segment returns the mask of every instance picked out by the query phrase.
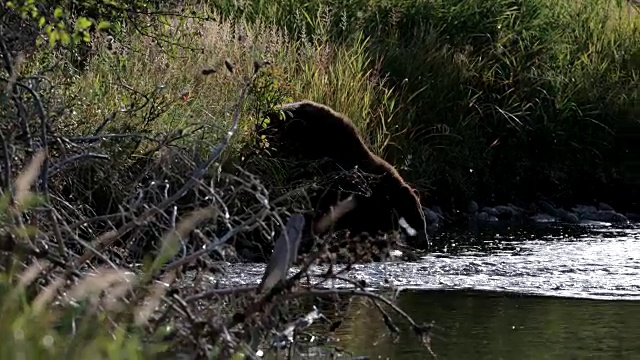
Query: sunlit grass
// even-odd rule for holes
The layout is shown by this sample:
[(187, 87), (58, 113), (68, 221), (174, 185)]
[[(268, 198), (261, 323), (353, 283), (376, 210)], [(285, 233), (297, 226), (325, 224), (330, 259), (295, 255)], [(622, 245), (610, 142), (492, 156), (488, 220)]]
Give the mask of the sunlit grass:
[[(226, 16), (272, 21), (299, 38), (324, 37), (335, 43), (352, 44), (360, 30), (365, 35), (370, 68), (389, 75), (387, 82), (398, 110), (393, 117), (392, 146), (385, 147), (384, 154), (399, 166), (407, 166), (409, 177), (427, 188), (435, 185), (439, 192), (455, 192), (481, 196), (502, 192), (502, 198), (527, 194), (526, 188), (557, 194), (583, 182), (585, 174), (591, 181), (612, 176), (608, 153), (617, 123), (638, 118), (638, 89), (640, 77), (640, 17), (627, 1), (586, 0), (578, 2), (559, 2), (547, 0), (447, 1), (403, 0), (369, 1), (365, 0), (343, 3), (290, 0), (266, 5), (259, 1), (248, 1), (237, 7), (234, 2), (220, 1), (213, 5)], [(349, 106), (341, 104), (340, 111), (350, 112)]]
[[(242, 8), (225, 1), (203, 5), (197, 13), (204, 14), (207, 7), (215, 21), (172, 19), (158, 32), (181, 45), (171, 45), (136, 34), (122, 38), (127, 51), (108, 53), (101, 42), (87, 69), (79, 73), (69, 93), (83, 94), (74, 114), (60, 123), (72, 132), (94, 130), (111, 111), (125, 107), (137, 96), (125, 87), (144, 93), (158, 91), (147, 115), (122, 113), (108, 125), (106, 131), (169, 132), (205, 123), (208, 130), (200, 133), (200, 153), (214, 143), (230, 119), (230, 107), (244, 77), (251, 72), (254, 59), (267, 59), (271, 62), (232, 146), (238, 151), (251, 137), (251, 130), (257, 113), (279, 102), (307, 99), (325, 103), (350, 116), (374, 151), (393, 162), (418, 188), (481, 196), (498, 193), (506, 197), (537, 184), (542, 192), (567, 190), (588, 175), (593, 179), (608, 178), (612, 173), (608, 155), (617, 123), (638, 117), (638, 85), (640, 78), (640, 19), (624, 1), (585, 0), (580, 2), (554, 2), (549, 0), (444, 2), (409, 0), (332, 4), (291, 1), (276, 3), (244, 2)], [(225, 70), (225, 59), (235, 66), (234, 74)], [(203, 77), (202, 69), (214, 69), (218, 72)], [(152, 144), (139, 147), (140, 154)]]

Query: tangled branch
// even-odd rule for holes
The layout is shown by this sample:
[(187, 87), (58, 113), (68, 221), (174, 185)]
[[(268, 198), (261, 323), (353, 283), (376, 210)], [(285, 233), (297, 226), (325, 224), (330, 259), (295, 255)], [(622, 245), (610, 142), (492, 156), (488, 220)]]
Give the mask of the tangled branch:
[[(69, 318), (103, 324), (105, 333), (112, 334), (122, 325), (133, 325), (148, 343), (170, 342), (172, 351), (192, 351), (195, 358), (227, 358), (240, 351), (252, 359), (260, 351), (276, 351), (297, 346), (300, 334), (314, 322), (328, 319), (318, 308), (307, 309), (302, 299), (331, 296), (364, 297), (372, 300), (390, 330), (399, 332), (382, 306), (390, 307), (429, 348), (430, 325), (418, 324), (391, 301), (366, 289), (332, 289), (325, 286), (329, 279), (342, 279), (354, 263), (383, 257), (395, 243), (394, 237), (347, 243), (331, 230), (331, 225), (358, 205), (352, 197), (335, 205), (329, 213), (313, 224), (300, 212), (291, 212), (292, 205), (304, 202), (307, 190), (301, 186), (275, 198), (257, 175), (237, 166), (233, 171), (212, 170), (238, 131), (241, 113), (260, 67), (254, 64), (254, 71), (243, 83), (228, 128), (203, 161), (197, 161), (177, 144), (182, 140), (195, 141), (197, 132), (207, 125), (196, 125), (196, 130), (157, 135), (134, 131), (109, 133), (107, 129), (120, 111), (114, 110), (88, 135), (64, 133), (53, 119), (64, 116), (66, 110), (57, 108), (51, 92), (30, 85), (31, 74), (22, 76), (0, 30), (0, 48), (4, 72), (0, 77), (4, 93), (13, 106), (0, 108), (0, 161), (3, 189), (0, 200), (7, 200), (7, 214), (2, 214), (0, 266), (15, 284), (3, 302), (16, 306), (23, 295), (31, 315), (42, 315), (57, 330)], [(272, 250), (260, 283), (228, 287), (212, 286), (212, 278), (223, 278), (225, 265), (242, 251), (267, 254)], [(155, 116), (156, 91), (145, 93), (131, 88), (143, 100), (131, 103), (126, 114), (146, 120)], [(110, 172), (129, 178), (125, 186), (89, 186)], [(74, 327), (66, 338), (91, 344), (92, 332), (81, 333)], [(328, 268), (313, 285), (311, 271), (328, 264)], [(120, 154), (127, 154), (127, 168), (115, 167)], [(346, 253), (346, 266), (338, 272), (333, 265)], [(167, 327), (173, 328), (159, 337), (159, 329)], [(152, 145), (141, 149), (142, 140)], [(117, 144), (115, 151), (105, 144)], [(24, 169), (16, 177), (15, 169)], [(132, 141), (134, 150), (126, 148)]]

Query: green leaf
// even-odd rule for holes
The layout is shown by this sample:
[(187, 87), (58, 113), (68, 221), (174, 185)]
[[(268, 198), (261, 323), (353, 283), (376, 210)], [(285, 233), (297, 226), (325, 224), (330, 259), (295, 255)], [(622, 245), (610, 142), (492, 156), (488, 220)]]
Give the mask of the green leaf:
[(68, 45), (71, 41), (71, 39), (69, 33), (66, 31), (60, 31), (59, 36), (61, 41), (64, 45)]
[(44, 16), (41, 16), (38, 22), (39, 27), (42, 28), (45, 24), (46, 20)]
[(54, 46), (58, 36), (58, 31), (56, 30), (54, 30), (49, 33), (49, 42), (51, 47), (53, 47)]
[(11, 197), (7, 192), (0, 197), (0, 213), (5, 214), (8, 208), (10, 203)]
[(54, 17), (59, 19), (60, 18), (63, 16), (63, 10), (60, 8), (56, 8), (54, 11)]
[(79, 17), (76, 24), (76, 29), (80, 31), (84, 30), (90, 27), (92, 22), (85, 17)]
[(98, 23), (97, 28), (99, 30), (103, 30), (109, 28), (111, 24), (109, 23), (111, 22), (105, 21), (103, 20)]
[(18, 211), (22, 212), (27, 211), (39, 206), (46, 204), (44, 197), (38, 194), (32, 193), (27, 196), (17, 208)]
[(14, 230), (16, 235), (26, 238), (34, 238), (37, 233), (37, 228), (33, 226), (27, 226), (23, 228), (17, 228)]

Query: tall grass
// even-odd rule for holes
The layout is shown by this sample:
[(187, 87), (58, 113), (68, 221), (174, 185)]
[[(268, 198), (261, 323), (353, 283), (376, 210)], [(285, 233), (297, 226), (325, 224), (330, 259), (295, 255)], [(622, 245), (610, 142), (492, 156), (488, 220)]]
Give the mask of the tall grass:
[[(426, 188), (435, 188), (436, 201), (455, 195), (512, 200), (514, 196), (531, 199), (541, 195), (564, 197), (584, 197), (609, 180), (614, 180), (611, 153), (617, 124), (639, 118), (638, 89), (640, 82), (640, 17), (627, 1), (586, 0), (575, 2), (560, 2), (547, 0), (443, 1), (410, 0), (356, 1), (286, 1), (267, 4), (256, 0), (241, 3), (221, 1), (211, 5), (231, 19), (272, 21), (298, 38), (324, 37), (344, 46), (353, 46), (354, 34), (363, 34), (367, 40), (366, 56), (374, 60), (368, 65), (389, 76), (386, 84), (395, 86), (392, 96), (399, 111), (393, 117), (393, 125), (405, 130), (384, 153), (397, 165), (407, 165), (409, 178)], [(351, 104), (356, 107), (361, 98), (354, 96)], [(339, 109), (349, 113), (348, 105)]]
[[(133, 31), (108, 41), (102, 36), (94, 40), (92, 57), (81, 71), (72, 66), (57, 68), (52, 78), (66, 83), (64, 96), (73, 110), (65, 113), (57, 123), (63, 133), (91, 135), (106, 122), (102, 131), (108, 133), (138, 133), (152, 139), (177, 133), (182, 134), (196, 133), (174, 143), (192, 149), (194, 157), (203, 156), (216, 144), (228, 126), (230, 107), (246, 75), (251, 72), (253, 60), (266, 60), (270, 62), (257, 80), (236, 136), (222, 160), (223, 164), (233, 164), (242, 160), (244, 146), (252, 140), (254, 125), (263, 111), (279, 103), (305, 98), (324, 103), (342, 111), (355, 121), (374, 151), (381, 152), (389, 142), (393, 132), (385, 127), (396, 111), (392, 90), (375, 66), (374, 60), (368, 54), (368, 40), (362, 37), (355, 38), (349, 46), (333, 43), (326, 37), (291, 39), (286, 29), (277, 28), (270, 20), (253, 22), (222, 20), (204, 20), (167, 16), (163, 26), (155, 29), (152, 37)], [(95, 205), (107, 202), (119, 204), (125, 191), (142, 170), (133, 166), (158, 143), (136, 139), (107, 141), (102, 144), (113, 154), (113, 162), (97, 172), (81, 168), (73, 179), (65, 179), (70, 192), (94, 193), (89, 201)], [(277, 182), (286, 183), (285, 169), (252, 157), (245, 166), (259, 166), (262, 174)], [(41, 51), (32, 62), (33, 71), (67, 59), (63, 56)], [(212, 18), (219, 19), (218, 11), (196, 6), (198, 13), (205, 14), (208, 10)], [(202, 70), (216, 71), (204, 76)], [(233, 67), (232, 72), (227, 69), (227, 63)], [(154, 37), (166, 39), (159, 42)], [(266, 172), (276, 169), (271, 175)]]
[[(412, 183), (425, 193), (427, 201), (443, 204), (454, 196), (459, 202), (471, 198), (499, 201), (534, 200), (541, 196), (575, 201), (605, 189), (601, 186), (615, 180), (615, 138), (617, 125), (639, 118), (638, 91), (640, 80), (640, 19), (625, 1), (586, 0), (578, 2), (555, 2), (550, 0), (440, 1), (408, 0), (364, 1), (288, 1), (269, 3), (255, 0), (240, 3), (223, 1), (201, 4), (196, 13), (210, 15), (215, 21), (171, 18), (159, 32), (175, 42), (169, 45), (138, 34), (119, 38), (127, 52), (106, 52), (104, 43), (97, 45), (96, 55), (76, 78), (70, 92), (83, 94), (72, 115), (62, 123), (71, 131), (92, 131), (109, 112), (141, 97), (134, 92), (157, 91), (158, 96), (145, 115), (135, 112), (124, 113), (108, 124), (108, 131), (167, 132), (196, 127), (189, 119), (210, 118), (193, 151), (201, 152), (221, 134), (231, 97), (242, 83), (237, 74), (249, 73), (253, 59), (270, 59), (269, 71), (260, 80), (250, 107), (253, 111), (242, 121), (242, 130), (226, 160), (231, 160), (251, 138), (252, 125), (259, 112), (279, 102), (307, 98), (328, 104), (352, 118), (373, 150), (394, 163)], [(131, 152), (144, 153), (146, 147), (136, 142), (133, 150), (119, 143), (118, 150), (128, 162)], [(234, 75), (224, 70), (224, 59), (236, 66)], [(200, 70), (213, 67), (219, 71), (203, 77)]]

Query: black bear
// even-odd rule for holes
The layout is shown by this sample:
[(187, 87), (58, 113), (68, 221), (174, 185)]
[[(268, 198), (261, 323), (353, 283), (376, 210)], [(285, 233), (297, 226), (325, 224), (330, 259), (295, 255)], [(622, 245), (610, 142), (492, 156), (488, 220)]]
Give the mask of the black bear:
[[(259, 125), (257, 131), (260, 141), (265, 140), (286, 154), (292, 154), (307, 160), (316, 160), (329, 159), (343, 169), (350, 170), (357, 168), (360, 172), (372, 175), (373, 180), (367, 181), (367, 185), (370, 190), (367, 194), (355, 194), (356, 207), (335, 224), (335, 229), (347, 229), (354, 236), (365, 232), (371, 235), (398, 229), (398, 224), (405, 232), (409, 241), (419, 246), (428, 246), (424, 213), (417, 194), (404, 180), (393, 166), (383, 159), (371, 152), (362, 139), (354, 125), (348, 118), (325, 105), (306, 100), (282, 105), (264, 116), (270, 121), (265, 126)], [(327, 210), (327, 205), (343, 199), (328, 198), (318, 210), (320, 215)], [(350, 187), (342, 179), (341, 187)]]

